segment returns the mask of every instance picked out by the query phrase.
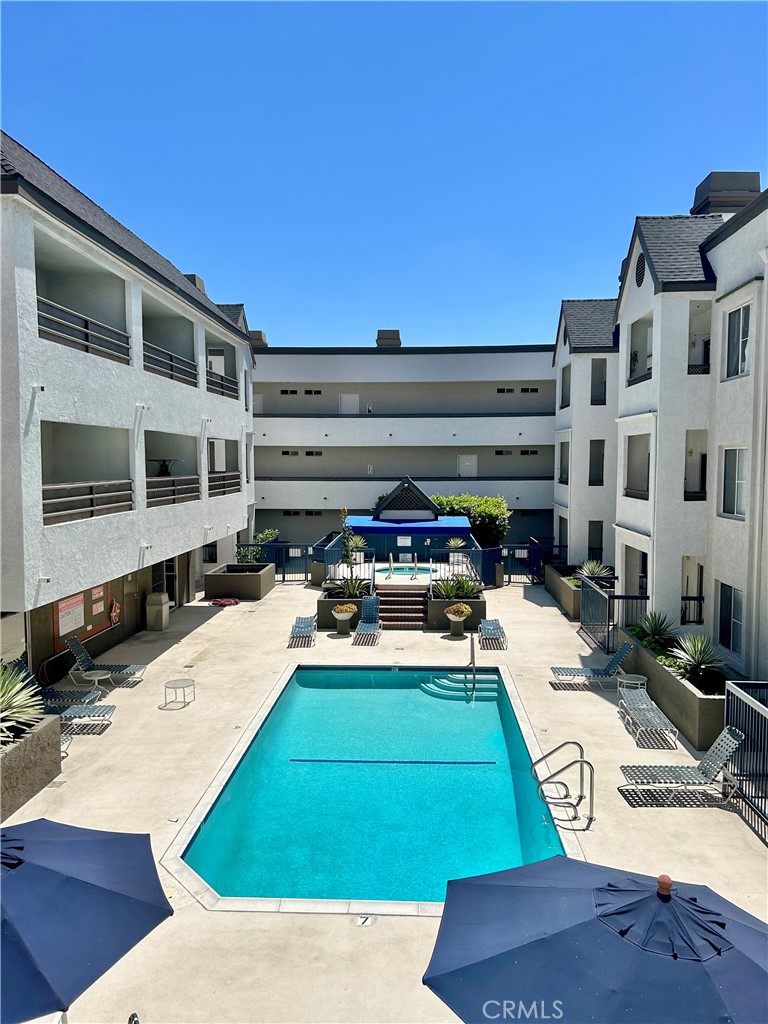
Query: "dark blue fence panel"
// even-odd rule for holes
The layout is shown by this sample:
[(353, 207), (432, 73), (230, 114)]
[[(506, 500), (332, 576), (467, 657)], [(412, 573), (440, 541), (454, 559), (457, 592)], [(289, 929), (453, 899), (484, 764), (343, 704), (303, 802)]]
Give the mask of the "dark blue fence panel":
[(768, 838), (768, 682), (727, 681), (726, 686), (726, 724), (733, 726), (744, 733), (744, 740), (730, 760), (728, 770), (737, 780), (747, 819), (764, 840)]

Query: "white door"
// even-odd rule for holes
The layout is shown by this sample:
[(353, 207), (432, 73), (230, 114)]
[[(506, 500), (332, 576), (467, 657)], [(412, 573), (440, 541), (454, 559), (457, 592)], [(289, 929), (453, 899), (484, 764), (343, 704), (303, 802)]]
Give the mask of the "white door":
[(475, 454), (460, 454), (458, 457), (458, 477), (477, 477), (478, 456)]
[(252, 411), (254, 416), (263, 414), (263, 394), (253, 394), (253, 407)]
[(213, 473), (226, 471), (226, 448), (224, 439), (208, 439), (208, 470)]
[(220, 375), (224, 375), (225, 371), (225, 362), (223, 350), (217, 349), (210, 349), (207, 353), (207, 369)]
[(359, 394), (340, 394), (339, 398), (340, 402), (340, 415), (359, 415)]

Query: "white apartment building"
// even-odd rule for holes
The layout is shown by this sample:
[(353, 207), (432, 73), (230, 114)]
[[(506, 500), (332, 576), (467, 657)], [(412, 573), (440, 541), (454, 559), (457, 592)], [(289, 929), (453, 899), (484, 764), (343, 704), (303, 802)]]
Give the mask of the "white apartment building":
[(2, 611), (26, 615), (26, 640), (33, 669), (64, 651), (63, 636), (74, 633), (90, 640), (91, 653), (99, 653), (143, 627), (144, 599), (151, 590), (166, 589), (174, 605), (189, 600), (202, 573), (203, 546), (218, 542), (218, 562), (233, 558), (237, 531), (247, 530), (252, 491), (252, 364), (250, 340), (241, 307), (219, 308), (208, 298), (198, 277), (187, 277), (13, 139), (2, 136)]
[(407, 474), (429, 494), (466, 493), (505, 497), (512, 511), (510, 540), (550, 534), (553, 493), (555, 385), (549, 346), (520, 346), (435, 348), (402, 346), (398, 331), (379, 331), (375, 346), (347, 348), (272, 348), (254, 345), (255, 529), (277, 527), (283, 540), (308, 543), (339, 527), (339, 509), (345, 506), (351, 513), (365, 514)]
[(650, 606), (689, 628), (704, 630), (719, 641), (725, 661), (751, 679), (768, 675), (768, 605), (766, 601), (766, 246), (768, 242), (767, 193), (760, 194), (757, 173), (712, 173), (698, 188), (690, 216), (638, 217), (623, 267), (616, 315), (619, 331), (618, 467), (616, 509), (616, 562), (620, 588), (625, 594), (648, 593)]
[(617, 468), (616, 423), (618, 396), (618, 344), (615, 329), (616, 298), (607, 299), (566, 300), (562, 302), (552, 362), (557, 378), (555, 429), (554, 538), (556, 544), (568, 548), (568, 562), (578, 565), (589, 557), (610, 565), (614, 564), (614, 531), (616, 475)]

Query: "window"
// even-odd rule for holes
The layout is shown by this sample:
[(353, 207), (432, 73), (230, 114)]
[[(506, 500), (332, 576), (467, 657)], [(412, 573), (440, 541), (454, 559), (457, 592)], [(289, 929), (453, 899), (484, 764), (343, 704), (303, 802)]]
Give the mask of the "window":
[(723, 476), (723, 497), (722, 510), (723, 514), (745, 519), (747, 507), (747, 449), (724, 449)]
[(571, 365), (569, 364), (562, 368), (561, 375), (561, 382), (560, 409), (565, 408), (570, 406)]
[(603, 521), (588, 521), (588, 545), (587, 558), (602, 561), (603, 555)]
[(297, 517), (301, 515), (301, 512), (297, 510), (284, 510), (281, 514), (285, 517)]
[(318, 510), (309, 510), (304, 512), (304, 516), (314, 517), (318, 517), (322, 515), (322, 511)]
[(537, 450), (522, 449), (520, 453), (522, 457), (523, 456), (537, 456), (540, 452)]
[(322, 390), (312, 389), (304, 389), (304, 395), (307, 396), (307, 395), (314, 396), (322, 395)]
[(500, 394), (513, 394), (516, 390), (512, 387), (497, 387), (496, 391)]
[(510, 449), (500, 449), (495, 451), (495, 456), (510, 456), (514, 454), (514, 450)]
[(593, 358), (591, 361), (591, 393), (590, 404), (594, 406), (606, 405), (607, 360), (603, 358)]
[(324, 453), (320, 450), (305, 450), (305, 457), (321, 457)]
[(280, 394), (283, 395), (297, 395), (297, 389), (281, 389)]
[(297, 454), (299, 454), (297, 450), (283, 450), (282, 453), (283, 456), (289, 456), (294, 457), (299, 455)]
[(720, 645), (736, 654), (742, 654), (743, 593), (739, 590), (724, 583), (719, 583), (719, 627), (718, 640)]
[(569, 450), (570, 446), (569, 442), (560, 442), (559, 447), (560, 456), (559, 465), (559, 475), (558, 482), (562, 484), (568, 484), (569, 480)]
[(202, 546), (202, 559), (204, 563), (218, 563), (217, 542), (211, 542)]
[(540, 388), (536, 387), (521, 387), (520, 392), (523, 393), (538, 393)]
[(727, 344), (725, 378), (730, 378), (742, 375), (747, 372), (747, 358), (750, 315), (750, 305), (748, 304), (729, 312), (728, 319)]
[(605, 440), (590, 440), (589, 461), (589, 479), (588, 481), (590, 486), (602, 486), (604, 483), (604, 464)]

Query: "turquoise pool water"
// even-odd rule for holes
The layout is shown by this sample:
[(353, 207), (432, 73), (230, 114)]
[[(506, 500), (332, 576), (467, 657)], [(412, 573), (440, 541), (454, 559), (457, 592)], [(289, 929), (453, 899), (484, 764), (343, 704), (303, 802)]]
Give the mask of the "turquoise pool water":
[[(407, 575), (412, 576), (414, 572), (412, 565), (403, 565), (401, 566), (396, 566), (391, 570), (387, 567), (381, 568), (376, 570), (376, 574), (382, 574), (387, 575), (391, 572), (395, 575)], [(430, 571), (428, 567), (418, 567), (416, 571), (418, 575), (428, 575)]]
[(538, 799), (530, 771), (530, 758), (498, 673), (479, 670), (476, 703), (467, 700), (472, 681), (464, 669), (298, 668), (250, 745), (185, 852), (184, 860), (222, 896), (415, 901), (443, 901), (447, 879), (513, 867), (564, 852), (547, 807)]

